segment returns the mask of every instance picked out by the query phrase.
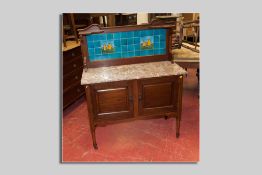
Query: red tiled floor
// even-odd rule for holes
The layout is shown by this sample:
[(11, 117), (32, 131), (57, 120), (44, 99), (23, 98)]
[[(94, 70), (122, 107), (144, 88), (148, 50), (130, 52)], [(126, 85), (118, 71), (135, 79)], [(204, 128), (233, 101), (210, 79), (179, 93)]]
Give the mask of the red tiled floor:
[(109, 125), (102, 127), (97, 127), (96, 134), (98, 146), (98, 150), (93, 150), (91, 135), (89, 131), (89, 125), (87, 115), (87, 105), (85, 99), (82, 98), (65, 110), (63, 115), (62, 152), (62, 158), (63, 162), (146, 162), (195, 162), (199, 160), (199, 104), (197, 79), (195, 75), (195, 70), (191, 69), (188, 69), (188, 76), (184, 79), (183, 106), (181, 124), (180, 137), (178, 140), (175, 135), (175, 119), (171, 118), (167, 120), (163, 118), (147, 120), (141, 120), (124, 123)]

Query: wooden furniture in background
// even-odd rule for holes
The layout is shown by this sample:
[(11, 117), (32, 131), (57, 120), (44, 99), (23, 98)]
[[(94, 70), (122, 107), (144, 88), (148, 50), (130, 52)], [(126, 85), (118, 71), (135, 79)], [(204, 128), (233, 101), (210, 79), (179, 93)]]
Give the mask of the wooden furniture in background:
[[(183, 31), (183, 41), (184, 43), (188, 43), (194, 46), (194, 48), (190, 47), (188, 47), (188, 48), (197, 52), (198, 52), (197, 48), (197, 43), (200, 42), (200, 36), (199, 38), (200, 32), (200, 14), (198, 13), (182, 13), (183, 19), (182, 25)], [(185, 47), (187, 47), (186, 45)]]
[(81, 85), (80, 82), (83, 68), (83, 64), (80, 45), (79, 41), (78, 44), (73, 41), (67, 41), (67, 47), (63, 47), (63, 107), (64, 109), (74, 102), (80, 97), (84, 94), (84, 89)]
[[(84, 69), (81, 82), (85, 89), (88, 109), (88, 115), (91, 133), (93, 141), (93, 146), (96, 150), (98, 148), (96, 140), (95, 131), (96, 127), (114, 123), (142, 119), (146, 119), (162, 117), (176, 117), (176, 137), (179, 137), (182, 106), (183, 75), (185, 71), (177, 65), (171, 62), (172, 58), (171, 51), (171, 37), (170, 35), (173, 25), (161, 25), (157, 23), (148, 24), (136, 26), (127, 26), (104, 28), (97, 25), (92, 25), (82, 30), (79, 30), (81, 41), (82, 54), (84, 59)], [(153, 30), (160, 29), (167, 33), (160, 36), (163, 40), (161, 48), (164, 48), (164, 52), (160, 54), (147, 55), (143, 56), (133, 56), (122, 58), (122, 57), (111, 59), (102, 58), (99, 60), (92, 60), (91, 56), (92, 44), (98, 41), (91, 41), (95, 38), (102, 38), (104, 33), (108, 38), (110, 33), (122, 36), (126, 35), (126, 32), (136, 32), (141, 33), (146, 30)], [(90, 41), (88, 41), (87, 37), (90, 37)], [(107, 41), (112, 43), (112, 40)], [(177, 71), (181, 73), (174, 73)], [(126, 36), (122, 39), (125, 40)]]
[[(68, 14), (63, 14), (63, 38), (65, 48), (66, 46), (66, 41), (70, 39), (74, 39), (77, 44), (78, 42), (78, 38), (79, 40), (78, 35), (76, 29), (75, 21), (74, 16), (74, 14), (70, 13)], [(66, 17), (69, 22), (69, 25), (65, 25), (64, 23), (66, 19)], [(69, 35), (67, 31), (69, 31), (70, 34)]]
[[(176, 49), (172, 50), (173, 58), (175, 62), (176, 63), (182, 67), (186, 69), (188, 68), (192, 68), (197, 70), (196, 73), (197, 79), (198, 77), (198, 83), (199, 81), (200, 65), (200, 61), (199, 52), (191, 51), (193, 50), (184, 47), (184, 45), (190, 47), (189, 44), (186, 43), (185, 42), (181, 48), (182, 49)], [(197, 48), (199, 51), (199, 44)]]
[(170, 24), (174, 25), (174, 26), (171, 31), (172, 41), (172, 49), (180, 49), (182, 45), (183, 33), (182, 28), (180, 22), (181, 16), (179, 15), (167, 15), (163, 16), (155, 16), (155, 18), (162, 21), (166, 24)]

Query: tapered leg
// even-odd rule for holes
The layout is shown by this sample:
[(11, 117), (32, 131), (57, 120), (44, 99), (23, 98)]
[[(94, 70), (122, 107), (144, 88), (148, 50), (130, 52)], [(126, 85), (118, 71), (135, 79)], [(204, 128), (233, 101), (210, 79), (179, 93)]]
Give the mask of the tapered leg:
[(180, 117), (176, 117), (176, 138), (179, 138), (180, 134)]
[(97, 143), (96, 142), (96, 138), (95, 131), (96, 127), (94, 126), (91, 127), (91, 132), (93, 143), (93, 145), (94, 149), (98, 149)]
[(85, 86), (86, 98), (87, 98), (88, 106), (87, 104), (88, 110), (88, 116), (90, 127), (91, 134), (92, 138), (93, 144), (94, 149), (98, 149), (96, 141), (95, 131), (96, 127), (96, 124), (94, 122), (93, 109), (91, 95), (91, 91), (90, 86)]

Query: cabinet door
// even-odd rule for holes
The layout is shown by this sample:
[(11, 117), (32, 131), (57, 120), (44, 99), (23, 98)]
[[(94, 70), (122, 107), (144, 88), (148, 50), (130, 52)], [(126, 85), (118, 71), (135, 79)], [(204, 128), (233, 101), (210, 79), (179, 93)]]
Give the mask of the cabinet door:
[(165, 114), (163, 113), (168, 112), (177, 111), (178, 93), (178, 77), (174, 76), (171, 77), (154, 78), (139, 80), (138, 83), (139, 94), (138, 92), (139, 100), (139, 114), (142, 115)]
[(101, 120), (121, 119), (128, 118), (133, 116), (133, 99), (132, 86), (132, 82), (128, 81), (122, 81), (120, 82), (115, 82), (96, 84), (92, 86), (93, 88), (92, 98), (94, 106), (94, 111), (96, 119)]

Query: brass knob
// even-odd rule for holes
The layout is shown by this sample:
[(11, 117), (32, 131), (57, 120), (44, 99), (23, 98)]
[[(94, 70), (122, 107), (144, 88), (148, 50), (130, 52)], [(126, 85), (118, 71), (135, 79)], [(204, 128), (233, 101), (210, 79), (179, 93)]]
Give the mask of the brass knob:
[(81, 89), (77, 88), (77, 92), (80, 92), (80, 90)]
[(75, 76), (75, 79), (78, 79), (78, 76)]
[(70, 54), (72, 55), (73, 58), (75, 55), (75, 53)]
[(73, 64), (73, 67), (76, 67), (76, 64)]

